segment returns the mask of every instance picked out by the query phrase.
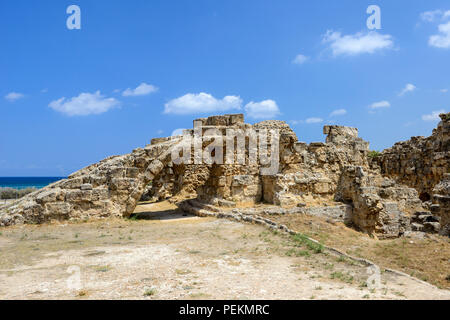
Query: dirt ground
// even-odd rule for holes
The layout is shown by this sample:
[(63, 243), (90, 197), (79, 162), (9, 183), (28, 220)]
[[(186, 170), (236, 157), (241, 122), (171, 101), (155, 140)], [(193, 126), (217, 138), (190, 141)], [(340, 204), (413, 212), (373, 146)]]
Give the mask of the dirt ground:
[[(307, 246), (286, 235), (269, 232), (265, 227), (210, 218), (187, 216), (166, 202), (162, 204), (138, 206), (141, 220), (126, 220), (112, 219), (83, 223), (50, 224), (38, 226), (18, 226), (0, 229), (0, 299), (450, 299), (450, 292), (408, 278), (387, 273), (381, 273), (379, 282), (367, 268), (326, 253), (317, 253)], [(377, 280), (368, 283), (368, 278)]]

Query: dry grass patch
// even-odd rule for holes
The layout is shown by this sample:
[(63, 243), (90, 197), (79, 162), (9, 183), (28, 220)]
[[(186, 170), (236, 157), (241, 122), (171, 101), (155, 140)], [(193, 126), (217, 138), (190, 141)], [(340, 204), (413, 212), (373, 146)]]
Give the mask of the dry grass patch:
[(329, 223), (322, 219), (314, 217), (302, 215), (285, 215), (283, 216), (267, 216), (266, 218), (286, 225), (290, 228), (322, 242), (323, 244), (336, 248), (354, 256), (369, 259), (383, 268), (390, 268), (402, 271), (413, 276), (431, 283), (443, 288), (450, 289), (450, 238), (433, 235), (427, 235), (424, 239), (406, 238), (401, 238), (389, 240), (378, 240), (356, 231), (340, 223), (333, 224)]

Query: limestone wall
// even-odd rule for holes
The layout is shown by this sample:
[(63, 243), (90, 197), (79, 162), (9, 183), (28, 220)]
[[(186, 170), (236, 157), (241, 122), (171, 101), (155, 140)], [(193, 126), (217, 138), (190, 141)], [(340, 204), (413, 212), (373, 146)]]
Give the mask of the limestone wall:
[(440, 226), (441, 224), (440, 234), (445, 235), (450, 235), (450, 173), (446, 173), (440, 183), (436, 185), (433, 191), (433, 204), (431, 209), (433, 213), (440, 217)]
[(376, 159), (380, 166), (382, 174), (393, 178), (400, 183), (405, 184), (416, 189), (424, 200), (430, 200), (433, 193), (433, 189), (442, 179), (445, 173), (449, 172), (450, 168), (450, 113), (440, 115), (442, 120), (434, 130), (431, 136), (426, 138), (422, 137), (414, 137), (407, 141), (397, 143), (392, 147), (383, 151), (381, 156)]
[(346, 166), (341, 176), (335, 196), (335, 201), (341, 201), (352, 204), (354, 208), (352, 216), (352, 223), (357, 229), (380, 238), (388, 238), (397, 237), (402, 234), (411, 229), (409, 216), (416, 212), (424, 211), (424, 209), (415, 189), (405, 186), (397, 184), (391, 179), (380, 176), (377, 172), (370, 171), (366, 168), (359, 166)]
[[(359, 138), (357, 129), (338, 126), (326, 126), (324, 132), (327, 136), (327, 143), (314, 143), (308, 144), (299, 142), (296, 135), (285, 122), (271, 120), (244, 127), (255, 131), (276, 129), (279, 133), (278, 161), (279, 165), (278, 170), (271, 175), (261, 174), (262, 165), (260, 161), (253, 164), (249, 163), (250, 144), (247, 138), (245, 146), (245, 165), (239, 164), (228, 165), (230, 164), (213, 165), (210, 170), (209, 178), (197, 191), (199, 199), (205, 202), (215, 203), (220, 202), (230, 206), (232, 201), (236, 205), (251, 204), (263, 202), (289, 207), (302, 202), (316, 201), (322, 199), (332, 199), (343, 167), (350, 164), (367, 166), (368, 143)], [(227, 124), (229, 125), (218, 127), (222, 129), (237, 127), (242, 129), (242, 123), (230, 125), (230, 121), (221, 119), (221, 121), (202, 119), (204, 124), (213, 123)], [(269, 142), (267, 149), (272, 150)], [(262, 152), (257, 148), (256, 153)], [(269, 136), (267, 141), (271, 141)]]

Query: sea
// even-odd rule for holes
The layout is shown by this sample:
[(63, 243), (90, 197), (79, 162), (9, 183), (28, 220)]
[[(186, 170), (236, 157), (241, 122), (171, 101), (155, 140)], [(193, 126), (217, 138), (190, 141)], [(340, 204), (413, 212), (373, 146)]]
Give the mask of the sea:
[(35, 188), (40, 189), (52, 183), (67, 178), (65, 177), (0, 177), (0, 188), (5, 188), (7, 187), (17, 189)]

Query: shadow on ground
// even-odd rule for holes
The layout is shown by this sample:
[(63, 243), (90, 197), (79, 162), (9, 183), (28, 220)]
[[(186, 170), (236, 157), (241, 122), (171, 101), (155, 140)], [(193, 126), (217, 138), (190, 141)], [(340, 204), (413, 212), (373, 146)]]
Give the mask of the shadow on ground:
[(182, 219), (195, 217), (194, 215), (184, 212), (178, 208), (174, 205), (166, 202), (158, 202), (160, 203), (141, 204), (136, 210), (130, 218), (134, 220), (161, 220), (161, 221)]

